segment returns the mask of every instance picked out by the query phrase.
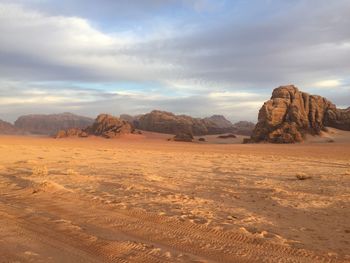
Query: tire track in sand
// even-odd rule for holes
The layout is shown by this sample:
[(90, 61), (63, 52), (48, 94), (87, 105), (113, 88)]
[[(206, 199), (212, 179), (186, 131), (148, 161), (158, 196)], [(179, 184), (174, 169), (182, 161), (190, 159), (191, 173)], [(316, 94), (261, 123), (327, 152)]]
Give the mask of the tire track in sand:
[[(23, 199), (24, 195), (17, 197), (12, 196), (2, 200), (3, 206), (18, 210), (14, 204), (22, 205), (28, 202), (38, 211), (44, 211), (52, 217), (64, 219), (84, 227), (80, 230), (63, 231), (54, 227), (50, 226), (50, 219), (45, 218), (38, 213), (34, 216), (16, 221), (19, 226), (32, 233), (24, 236), (38, 236), (45, 239), (54, 244), (60, 240), (67, 245), (66, 249), (73, 247), (94, 257), (103, 259), (107, 262), (130, 262), (131, 258), (135, 262), (172, 262), (180, 260), (180, 258), (168, 258), (159, 253), (154, 253), (154, 249), (148, 249), (147, 246), (152, 246), (164, 248), (177, 254), (189, 254), (201, 259), (216, 262), (337, 262), (336, 260), (327, 256), (318, 255), (314, 252), (270, 243), (259, 239), (252, 238), (240, 233), (224, 231), (188, 222), (183, 222), (176, 219), (136, 210), (119, 210), (114, 206), (101, 203), (97, 201), (83, 200), (81, 196), (73, 193), (66, 193), (62, 195), (44, 193), (43, 195), (28, 195)], [(114, 240), (108, 240), (101, 232), (93, 235), (88, 232), (92, 229), (91, 225), (109, 232), (109, 236), (113, 236)], [(66, 205), (74, 199), (74, 206)], [(115, 240), (120, 236), (128, 240)], [(33, 196), (35, 200), (30, 200)]]

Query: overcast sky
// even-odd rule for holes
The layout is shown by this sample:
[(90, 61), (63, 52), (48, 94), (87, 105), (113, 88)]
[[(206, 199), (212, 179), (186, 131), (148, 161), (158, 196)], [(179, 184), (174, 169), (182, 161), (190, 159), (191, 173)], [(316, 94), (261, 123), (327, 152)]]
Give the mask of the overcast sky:
[(270, 96), (272, 89), (284, 84), (294, 84), (304, 91), (327, 97), (340, 107), (350, 107), (350, 0), (138, 0), (0, 0), (0, 119), (14, 121), (19, 115), (31, 113), (47, 113), (70, 112), (94, 117), (99, 113), (105, 112), (117, 115), (124, 113), (136, 114), (158, 109), (201, 117), (217, 114), (223, 114), (232, 121), (245, 120), (256, 121), (258, 110)]

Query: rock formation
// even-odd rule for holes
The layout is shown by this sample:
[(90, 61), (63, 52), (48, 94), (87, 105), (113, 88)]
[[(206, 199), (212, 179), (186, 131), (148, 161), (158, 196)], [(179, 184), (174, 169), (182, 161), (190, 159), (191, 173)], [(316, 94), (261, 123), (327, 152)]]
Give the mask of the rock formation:
[(196, 135), (203, 135), (208, 133), (207, 129), (203, 122), (199, 119), (193, 118), (189, 116), (183, 115), (176, 115), (172, 113), (163, 111), (155, 110), (151, 112), (140, 117), (138, 127), (139, 129), (149, 131), (164, 133), (173, 134), (186, 133), (190, 133)]
[(84, 129), (74, 128), (63, 130), (58, 131), (55, 137), (57, 138), (72, 137), (87, 137), (90, 135), (100, 136), (106, 138), (113, 138), (117, 137), (122, 134), (132, 133), (134, 129), (130, 123), (108, 114), (100, 114), (96, 119), (92, 125)]
[(93, 123), (93, 119), (86, 117), (76, 115), (69, 113), (64, 113), (60, 114), (40, 115), (28, 115), (19, 117), (15, 122), (15, 126), (20, 129), (30, 133), (36, 134), (51, 135), (56, 133), (60, 130), (66, 130), (72, 128), (78, 128), (83, 129), (92, 124)]
[(83, 137), (88, 137), (88, 136), (87, 132), (81, 129), (77, 128), (71, 128), (67, 130), (62, 130), (58, 131), (56, 135), (55, 134), (55, 138), (75, 137), (80, 137), (85, 138)]
[(318, 135), (327, 126), (346, 130), (350, 130), (350, 111), (346, 110), (337, 109), (336, 106), (326, 99), (320, 96), (314, 95), (299, 91), (297, 87), (290, 85), (277, 88), (273, 91), (271, 99), (265, 103), (259, 111), (258, 122), (251, 137), (251, 142), (258, 142), (263, 141), (275, 143), (290, 143), (301, 142), (306, 134)]
[(190, 133), (179, 133), (175, 135), (173, 139), (174, 141), (185, 142), (192, 142), (194, 139), (193, 135)]
[[(253, 124), (250, 128), (250, 132), (248, 126), (242, 128), (241, 123), (234, 125), (223, 116), (221, 115), (213, 115), (213, 116), (201, 119), (202, 118), (195, 118), (185, 115), (176, 115), (172, 113), (158, 110), (155, 110), (147, 114), (141, 116), (137, 116), (137, 119), (133, 119), (133, 123), (136, 128), (143, 130), (164, 133), (172, 134), (185, 133), (190, 133), (196, 136), (215, 134), (231, 133), (244, 134), (251, 133), (254, 127)], [(127, 115), (126, 119), (132, 120)]]
[(350, 130), (350, 107), (346, 109), (338, 109), (334, 108), (327, 111), (327, 113), (325, 117), (325, 123), (324, 121), (325, 126), (327, 126), (343, 130)]
[(121, 134), (125, 134), (130, 133), (134, 130), (132, 126), (129, 122), (120, 119), (111, 115), (105, 114), (100, 114), (96, 119), (92, 126), (88, 127), (86, 130), (88, 134), (92, 134), (97, 136), (101, 136), (107, 138), (113, 138)]
[(133, 116), (126, 114), (120, 115), (120, 118), (129, 122), (137, 129), (162, 133), (174, 134), (181, 133), (186, 133), (190, 132), (194, 135), (206, 135), (215, 134), (232, 133), (244, 135), (251, 135), (254, 128), (255, 124), (248, 122), (240, 122), (233, 124), (222, 115), (215, 115), (201, 119), (202, 118), (195, 118), (185, 115), (176, 115), (172, 113), (164, 111), (155, 110), (146, 114)]

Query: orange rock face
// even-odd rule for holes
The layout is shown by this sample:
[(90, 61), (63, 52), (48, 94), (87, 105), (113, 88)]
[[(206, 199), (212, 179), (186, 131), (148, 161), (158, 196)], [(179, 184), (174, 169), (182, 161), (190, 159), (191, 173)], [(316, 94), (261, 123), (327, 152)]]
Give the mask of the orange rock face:
[(62, 130), (58, 131), (56, 135), (55, 134), (55, 138), (75, 137), (88, 137), (88, 133), (83, 130), (78, 128), (73, 128), (66, 130)]
[(105, 114), (100, 114), (96, 119), (94, 123), (90, 126), (85, 129), (74, 128), (66, 130), (61, 130), (56, 134), (55, 138), (74, 137), (87, 137), (90, 135), (101, 136), (107, 138), (112, 138), (116, 137), (121, 134), (125, 134), (133, 132), (133, 128), (131, 124), (124, 120), (118, 118), (111, 115)]
[(271, 99), (265, 103), (259, 111), (258, 122), (251, 137), (251, 141), (256, 142), (265, 141), (275, 143), (290, 143), (301, 142), (306, 133), (317, 135), (327, 126), (346, 130), (350, 130), (350, 111), (337, 109), (335, 105), (323, 97), (302, 92), (298, 88), (293, 85), (277, 87), (273, 92)]
[(129, 122), (120, 119), (111, 115), (105, 114), (100, 114), (96, 119), (93, 125), (88, 128), (87, 131), (90, 134), (107, 138), (112, 138), (117, 136), (121, 134), (125, 134), (133, 132), (133, 128)]

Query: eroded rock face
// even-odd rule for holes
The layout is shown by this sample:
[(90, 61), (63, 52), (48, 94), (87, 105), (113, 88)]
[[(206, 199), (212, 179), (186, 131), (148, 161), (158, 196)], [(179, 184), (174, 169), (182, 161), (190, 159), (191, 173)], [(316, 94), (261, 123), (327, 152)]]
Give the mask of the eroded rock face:
[(120, 118), (129, 122), (136, 128), (142, 130), (170, 134), (185, 133), (189, 132), (196, 136), (229, 133), (233, 133), (243, 135), (251, 135), (254, 128), (255, 124), (243, 121), (233, 124), (222, 115), (214, 115), (210, 117), (202, 118), (195, 118), (185, 115), (176, 115), (170, 112), (155, 110), (146, 114), (133, 116), (126, 114), (120, 115)]
[(15, 122), (15, 126), (20, 129), (27, 132), (31, 133), (36, 134), (50, 135), (55, 134), (60, 130), (66, 130), (72, 128), (78, 128), (83, 129), (92, 124), (93, 123), (93, 119), (87, 117), (75, 115), (70, 113), (63, 113), (61, 114), (37, 115), (27, 115), (19, 117)]
[(179, 133), (175, 135), (173, 139), (174, 141), (185, 142), (192, 142), (194, 139), (193, 135), (190, 133)]
[(107, 138), (113, 138), (120, 135), (121, 134), (125, 134), (130, 133), (134, 130), (132, 126), (129, 122), (120, 119), (111, 115), (107, 114), (100, 114), (96, 119), (92, 126), (88, 127), (85, 131), (89, 134), (92, 134), (97, 136), (101, 136)]
[(82, 137), (80, 138), (88, 137), (88, 133), (83, 130), (78, 128), (72, 128), (67, 130), (62, 130), (58, 131), (55, 137), (56, 138), (76, 137)]
[(190, 133), (196, 136), (212, 134), (220, 134), (230, 132), (235, 132), (239, 130), (229, 121), (225, 117), (221, 115), (213, 115), (213, 116), (201, 119), (202, 118), (194, 118), (190, 116), (184, 115), (176, 115), (170, 112), (155, 110), (149, 113), (139, 116), (136, 122), (134, 121), (136, 128), (143, 130), (164, 133), (172, 134), (185, 133)]
[(332, 127), (343, 130), (350, 130), (350, 107), (346, 109), (329, 109), (326, 114), (325, 118), (325, 122), (324, 120), (326, 126)]
[(108, 114), (100, 114), (92, 125), (84, 129), (74, 128), (69, 129), (65, 130), (61, 130), (56, 134), (55, 138), (76, 137), (87, 137), (90, 135), (100, 136), (106, 138), (113, 138), (117, 137), (122, 134), (133, 133), (134, 129), (130, 123)]
[(176, 115), (172, 113), (163, 111), (154, 110), (154, 111), (144, 115), (139, 118), (138, 128), (142, 130), (164, 133), (172, 134), (189, 133), (196, 135), (203, 135), (208, 134), (208, 130), (202, 120), (197, 118), (193, 118), (189, 116), (183, 115)]
[(259, 111), (258, 122), (251, 137), (251, 142), (256, 142), (265, 141), (275, 143), (290, 143), (301, 142), (305, 134), (310, 134), (317, 135), (328, 126), (346, 130), (350, 130), (350, 111), (337, 109), (336, 106), (326, 99), (320, 96), (312, 95), (300, 91), (293, 85), (277, 87), (273, 92), (271, 99), (265, 103)]

